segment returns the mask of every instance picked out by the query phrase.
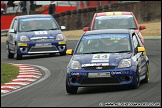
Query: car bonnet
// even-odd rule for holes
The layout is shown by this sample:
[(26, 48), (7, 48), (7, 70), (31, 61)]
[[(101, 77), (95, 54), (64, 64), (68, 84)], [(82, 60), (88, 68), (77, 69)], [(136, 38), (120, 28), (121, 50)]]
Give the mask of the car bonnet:
[(130, 52), (129, 54), (127, 53), (101, 53), (97, 54), (87, 54), (73, 55), (72, 61), (73, 60), (79, 61), (82, 67), (87, 66), (97, 66), (108, 65), (117, 66), (122, 59), (126, 58), (130, 58), (131, 56)]
[(46, 31), (47, 30), (43, 31), (35, 31), (27, 32), (23, 32), (19, 33), (19, 36), (25, 36), (23, 35), (30, 37), (28, 38), (37, 37), (46, 37), (51, 36), (55, 38), (57, 34), (61, 34), (62, 33), (61, 30), (52, 30)]

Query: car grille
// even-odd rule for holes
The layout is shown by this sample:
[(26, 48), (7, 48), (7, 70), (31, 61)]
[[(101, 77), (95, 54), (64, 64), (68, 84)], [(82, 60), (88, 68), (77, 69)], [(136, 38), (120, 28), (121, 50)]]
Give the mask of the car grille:
[(54, 41), (54, 39), (33, 39), (32, 42), (50, 42)]
[(29, 52), (37, 52), (50, 51), (57, 51), (57, 49), (54, 45), (54, 47), (39, 47), (41, 48), (32, 47)]
[(84, 85), (89, 84), (107, 84), (114, 83), (112, 84), (117, 83), (119, 83), (118, 79), (114, 77), (109, 77), (111, 78), (83, 78), (81, 82), (81, 84), (86, 84)]
[[(107, 70), (114, 69), (116, 67), (114, 66), (87, 66), (89, 67), (84, 67), (84, 70)], [(101, 69), (97, 69), (97, 67), (103, 67)]]

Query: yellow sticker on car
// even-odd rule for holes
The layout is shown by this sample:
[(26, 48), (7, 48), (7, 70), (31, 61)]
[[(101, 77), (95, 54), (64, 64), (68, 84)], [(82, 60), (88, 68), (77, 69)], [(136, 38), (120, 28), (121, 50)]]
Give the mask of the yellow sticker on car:
[(110, 38), (110, 40), (120, 40), (122, 38)]
[(118, 15), (122, 15), (122, 12), (106, 12), (106, 16)]
[(114, 12), (114, 15), (122, 15), (122, 12)]
[(18, 46), (27, 46), (27, 43), (18, 43)]
[(113, 15), (113, 12), (106, 12), (106, 16), (110, 16)]
[(62, 41), (57, 44), (66, 44), (66, 41)]

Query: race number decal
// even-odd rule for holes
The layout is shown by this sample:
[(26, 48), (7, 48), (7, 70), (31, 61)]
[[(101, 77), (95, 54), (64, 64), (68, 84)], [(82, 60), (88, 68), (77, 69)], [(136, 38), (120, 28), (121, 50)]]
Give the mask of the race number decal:
[(37, 35), (46, 34), (48, 33), (45, 31), (35, 31), (36, 36)]
[(109, 62), (109, 58), (110, 54), (94, 54), (92, 60), (92, 62)]

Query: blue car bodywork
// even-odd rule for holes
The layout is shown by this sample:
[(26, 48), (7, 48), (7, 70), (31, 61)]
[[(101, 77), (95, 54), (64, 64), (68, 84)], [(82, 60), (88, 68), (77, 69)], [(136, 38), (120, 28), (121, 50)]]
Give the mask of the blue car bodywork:
[[(39, 54), (49, 54), (60, 53), (60, 55), (66, 55), (66, 38), (63, 34), (60, 27), (54, 18), (50, 15), (44, 15), (40, 14), (42, 15), (30, 15), (18, 16), (14, 18), (12, 22), (7, 36), (6, 45), (7, 50), (8, 54), (8, 58), (11, 58), (22, 59), (23, 54), (24, 55)], [(39, 24), (43, 23), (42, 24), (41, 26), (39, 25), (31, 25), (31, 28), (24, 27), (23, 24), (29, 22), (32, 24), (38, 23)], [(37, 22), (40, 21), (39, 23)]]
[[(108, 30), (98, 30), (94, 31), (89, 31), (83, 34), (83, 35), (76, 46), (75, 50), (67, 50), (67, 54), (69, 52), (68, 51), (73, 53), (73, 55), (67, 67), (66, 86), (67, 93), (76, 93), (78, 89), (78, 87), (99, 86), (114, 85), (129, 85), (134, 88), (138, 88), (140, 83), (142, 80), (147, 83), (149, 79), (149, 61), (144, 47), (141, 42), (140, 43), (138, 47), (137, 45), (137, 52), (134, 47), (134, 45), (136, 45), (134, 41), (133, 42), (134, 38), (138, 38), (137, 40), (140, 41), (140, 40), (137, 34), (134, 32), (127, 30), (109, 30), (110, 32), (107, 32)], [(102, 37), (105, 41), (108, 37), (116, 43), (113, 46), (113, 48), (118, 48), (119, 50), (110, 51), (102, 50), (101, 51), (102, 47), (101, 47), (97, 50), (92, 51), (90, 48), (87, 53), (87, 49), (84, 53), (84, 48), (81, 48), (81, 44), (84, 40), (87, 41), (95, 39), (102, 39)], [(123, 38), (128, 38), (129, 48), (129, 50), (121, 50), (121, 46), (116, 47), (116, 44)], [(85, 48), (89, 47), (87, 45)]]

